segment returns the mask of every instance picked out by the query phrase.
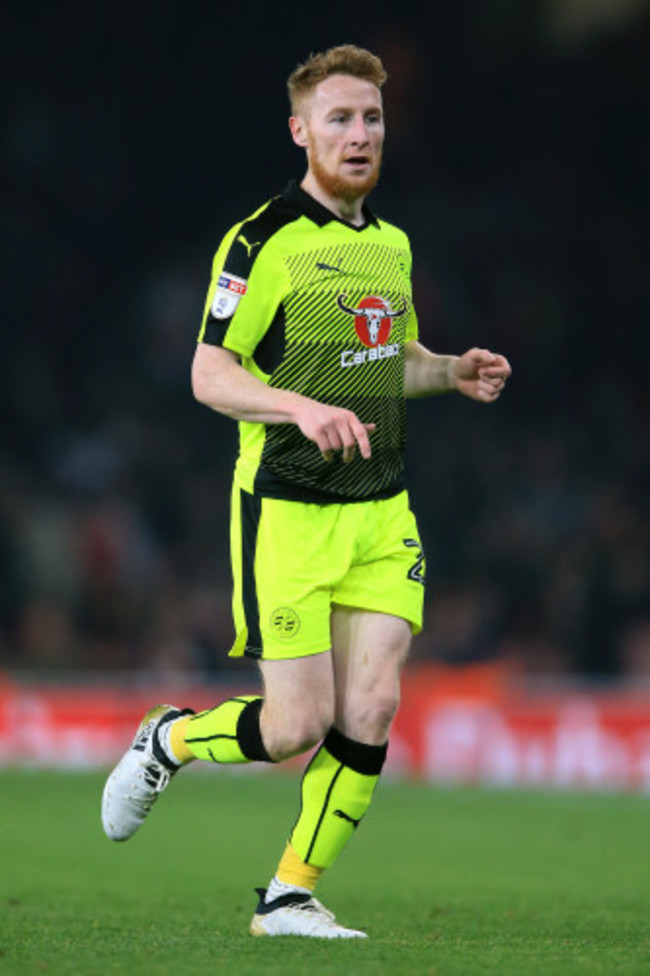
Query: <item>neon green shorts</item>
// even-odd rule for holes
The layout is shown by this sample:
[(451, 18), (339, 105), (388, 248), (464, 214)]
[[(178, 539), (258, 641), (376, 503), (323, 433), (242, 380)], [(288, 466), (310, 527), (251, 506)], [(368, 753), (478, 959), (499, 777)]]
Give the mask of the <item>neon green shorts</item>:
[(318, 654), (331, 648), (330, 615), (333, 604), (390, 614), (408, 620), (414, 633), (421, 631), (424, 593), (424, 559), (414, 514), (410, 511), (407, 491), (385, 500), (323, 505), (261, 497), (233, 486), (231, 521), (231, 552), (234, 582), (233, 611), (237, 637), (229, 655), (278, 660)]

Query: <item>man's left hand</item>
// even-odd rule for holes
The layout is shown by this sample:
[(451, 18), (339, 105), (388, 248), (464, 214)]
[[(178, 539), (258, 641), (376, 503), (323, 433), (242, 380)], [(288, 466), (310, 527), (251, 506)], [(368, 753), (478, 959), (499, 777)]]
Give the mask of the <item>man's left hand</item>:
[(453, 385), (458, 391), (471, 398), (481, 402), (488, 403), (494, 402), (499, 397), (505, 386), (506, 382), (512, 371), (510, 365), (505, 357), (487, 350), (474, 347), (453, 361), (450, 371), (450, 379)]

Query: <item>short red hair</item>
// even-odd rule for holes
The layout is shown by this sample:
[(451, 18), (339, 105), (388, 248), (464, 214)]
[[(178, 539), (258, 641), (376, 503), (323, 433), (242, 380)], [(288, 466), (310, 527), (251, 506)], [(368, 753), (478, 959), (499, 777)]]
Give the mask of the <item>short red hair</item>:
[(378, 88), (382, 87), (387, 78), (387, 74), (379, 57), (367, 50), (351, 44), (347, 44), (331, 48), (322, 53), (312, 54), (303, 64), (299, 64), (288, 78), (287, 85), (292, 114), (298, 114), (304, 97), (309, 94), (324, 80), (332, 75), (340, 74), (353, 76), (370, 82)]

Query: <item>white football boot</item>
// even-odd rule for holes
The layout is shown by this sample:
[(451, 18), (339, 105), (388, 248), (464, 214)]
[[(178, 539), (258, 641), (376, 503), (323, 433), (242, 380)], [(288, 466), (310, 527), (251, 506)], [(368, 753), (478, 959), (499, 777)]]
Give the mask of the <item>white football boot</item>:
[(255, 936), (298, 936), (314, 938), (335, 939), (367, 938), (367, 934), (361, 931), (346, 928), (337, 923), (333, 914), (328, 910), (312, 895), (294, 892), (283, 895), (265, 903), (266, 889), (256, 889), (260, 899), (250, 926), (250, 933)]
[(160, 746), (157, 735), (158, 727), (185, 714), (192, 714), (190, 709), (181, 710), (169, 705), (157, 705), (144, 715), (131, 745), (110, 774), (104, 788), (102, 800), (102, 822), (105, 833), (111, 840), (122, 841), (131, 837), (143, 823), (161, 792), (167, 787), (171, 778), (180, 766), (173, 763)]

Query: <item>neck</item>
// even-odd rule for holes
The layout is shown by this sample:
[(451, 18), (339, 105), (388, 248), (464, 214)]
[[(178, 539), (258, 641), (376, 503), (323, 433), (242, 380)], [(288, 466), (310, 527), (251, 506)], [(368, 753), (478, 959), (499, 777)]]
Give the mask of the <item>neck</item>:
[(302, 188), (337, 217), (356, 226), (361, 226), (366, 222), (362, 210), (364, 199), (363, 195), (351, 198), (344, 198), (333, 195), (324, 190), (312, 173), (308, 171), (301, 184)]

